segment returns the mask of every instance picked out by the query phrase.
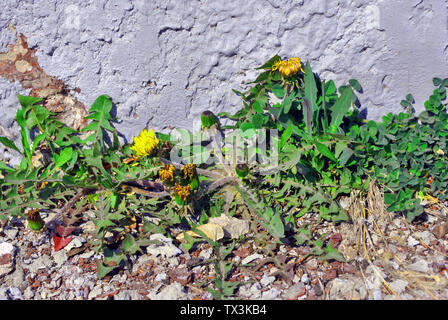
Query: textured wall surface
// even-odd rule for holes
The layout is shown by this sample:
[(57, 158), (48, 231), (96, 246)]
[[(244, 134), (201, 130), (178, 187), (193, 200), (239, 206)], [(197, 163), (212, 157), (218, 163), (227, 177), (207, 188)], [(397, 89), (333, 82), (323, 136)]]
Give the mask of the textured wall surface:
[[(228, 0), (114, 0), (0, 0), (0, 52), (5, 53), (9, 45), (15, 43), (19, 33), (24, 35), (40, 66), (47, 74), (62, 81), (69, 89), (80, 88), (72, 94), (88, 108), (99, 94), (109, 94), (116, 104), (119, 131), (129, 140), (147, 125), (157, 130), (167, 130), (170, 126), (191, 128), (203, 110), (232, 111), (241, 107), (241, 101), (230, 89), (244, 90), (257, 73), (253, 69), (277, 53), (282, 56), (298, 56), (303, 60), (310, 60), (313, 70), (327, 80), (332, 79), (340, 86), (352, 77), (358, 79), (365, 90), (359, 99), (369, 118), (376, 119), (388, 112), (401, 110), (399, 103), (408, 92), (414, 94), (418, 111), (432, 90), (431, 77), (448, 77), (448, 29), (447, 24), (448, 0)], [(15, 138), (19, 134), (13, 123), (17, 102), (16, 93), (26, 94), (30, 92), (17, 78), (9, 79), (0, 76), (0, 133)]]

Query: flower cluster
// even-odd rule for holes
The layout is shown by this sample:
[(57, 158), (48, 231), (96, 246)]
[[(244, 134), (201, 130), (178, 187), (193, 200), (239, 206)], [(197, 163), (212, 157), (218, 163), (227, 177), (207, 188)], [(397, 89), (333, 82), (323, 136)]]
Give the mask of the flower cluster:
[(135, 151), (137, 156), (147, 156), (152, 154), (153, 152), (157, 147), (159, 143), (159, 140), (152, 129), (147, 128), (147, 129), (142, 130), (138, 136), (133, 139), (134, 144), (135, 145), (131, 146), (131, 150)]
[(298, 73), (299, 72), (303, 72), (301, 61), (298, 57), (293, 57), (295, 58), (290, 58), (287, 60), (280, 60), (274, 63), (271, 69), (273, 71), (278, 70), (284, 78), (285, 77), (289, 77), (294, 75)]
[(160, 178), (164, 184), (171, 185), (174, 183), (175, 173), (176, 175), (176, 169), (174, 165), (170, 164), (166, 164), (162, 169), (160, 169), (158, 173)]
[(175, 198), (176, 202), (180, 205), (186, 205), (191, 199), (192, 193), (192, 189), (190, 185), (189, 184), (184, 186), (183, 186), (178, 183), (177, 182), (174, 188)]

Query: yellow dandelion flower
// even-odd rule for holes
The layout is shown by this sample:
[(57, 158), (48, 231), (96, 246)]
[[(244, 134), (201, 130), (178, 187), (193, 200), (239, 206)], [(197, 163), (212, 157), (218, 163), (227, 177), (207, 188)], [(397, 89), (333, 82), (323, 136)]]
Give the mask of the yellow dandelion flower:
[(160, 169), (158, 173), (159, 173), (160, 179), (164, 182), (170, 183), (174, 182), (174, 178), (176, 171), (175, 165), (167, 164), (161, 169)]
[(192, 189), (190, 185), (187, 185), (183, 186), (177, 183), (176, 184), (174, 188), (175, 197), (176, 203), (182, 206), (186, 205), (190, 200), (192, 195)]
[(189, 178), (193, 178), (195, 174), (196, 170), (196, 168), (195, 164), (190, 163), (192, 164), (188, 164), (184, 165), (181, 169), (182, 174), (183, 172), (183, 177), (184, 179)]
[(134, 151), (135, 151), (137, 156), (147, 156), (149, 155), (155, 150), (159, 143), (159, 140), (152, 129), (147, 128), (147, 129), (142, 130), (138, 136), (133, 138), (134, 145), (130, 148)]
[(290, 58), (287, 60), (280, 60), (274, 63), (274, 64), (271, 69), (273, 71), (277, 70), (283, 75), (281, 76), (288, 77), (292, 76), (300, 72), (304, 72), (302, 68), (301, 60), (297, 57), (293, 57), (295, 58)]

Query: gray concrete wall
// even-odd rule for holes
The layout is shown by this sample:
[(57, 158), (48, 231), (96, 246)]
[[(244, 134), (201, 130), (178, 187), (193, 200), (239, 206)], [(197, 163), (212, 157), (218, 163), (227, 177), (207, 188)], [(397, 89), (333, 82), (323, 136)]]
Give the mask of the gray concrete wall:
[[(111, 0), (0, 0), (0, 52), (7, 52), (7, 46), (16, 41), (16, 34), (23, 33), (35, 54), (42, 69), (49, 75), (61, 80), (70, 88), (81, 89), (73, 95), (88, 108), (99, 94), (109, 94), (117, 105), (117, 116), (121, 119), (117, 127), (129, 140), (147, 125), (157, 130), (167, 130), (170, 126), (190, 128), (203, 110), (209, 109), (216, 112), (236, 110), (242, 106), (240, 100), (230, 89), (244, 90), (257, 73), (253, 69), (277, 53), (282, 56), (299, 56), (303, 61), (310, 60), (313, 69), (326, 79), (334, 79), (339, 86), (351, 78), (359, 79), (365, 93), (359, 97), (363, 108), (367, 108), (369, 118), (376, 119), (388, 112), (397, 112), (401, 110), (399, 103), (407, 93), (413, 93), (419, 110), (433, 89), (431, 79), (435, 76), (448, 78), (448, 31), (447, 22), (448, 0), (227, 0)], [(16, 93), (29, 94), (17, 80), (12, 82), (0, 77), (0, 130), (12, 137), (18, 137), (13, 121), (17, 104)], [(17, 29), (15, 34), (11, 29), (11, 23)]]

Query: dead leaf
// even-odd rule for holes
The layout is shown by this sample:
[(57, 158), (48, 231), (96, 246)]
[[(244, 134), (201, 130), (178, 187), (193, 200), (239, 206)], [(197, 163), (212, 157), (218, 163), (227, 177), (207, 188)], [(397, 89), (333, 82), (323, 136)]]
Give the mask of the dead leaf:
[(219, 217), (215, 217), (210, 219), (210, 223), (214, 223), (222, 227), (224, 231), (224, 236), (235, 239), (239, 238), (240, 236), (249, 232), (250, 230), (250, 226), (248, 221), (235, 218), (236, 217), (230, 217), (226, 215), (222, 215)]
[[(221, 240), (224, 236), (224, 231), (222, 227), (215, 223), (206, 223), (208, 224), (201, 225), (197, 227), (198, 230), (204, 233), (207, 237), (213, 241)], [(186, 232), (187, 234), (193, 237), (201, 237), (201, 236), (190, 230)], [(184, 233), (181, 233), (175, 238), (180, 241), (184, 239)]]

